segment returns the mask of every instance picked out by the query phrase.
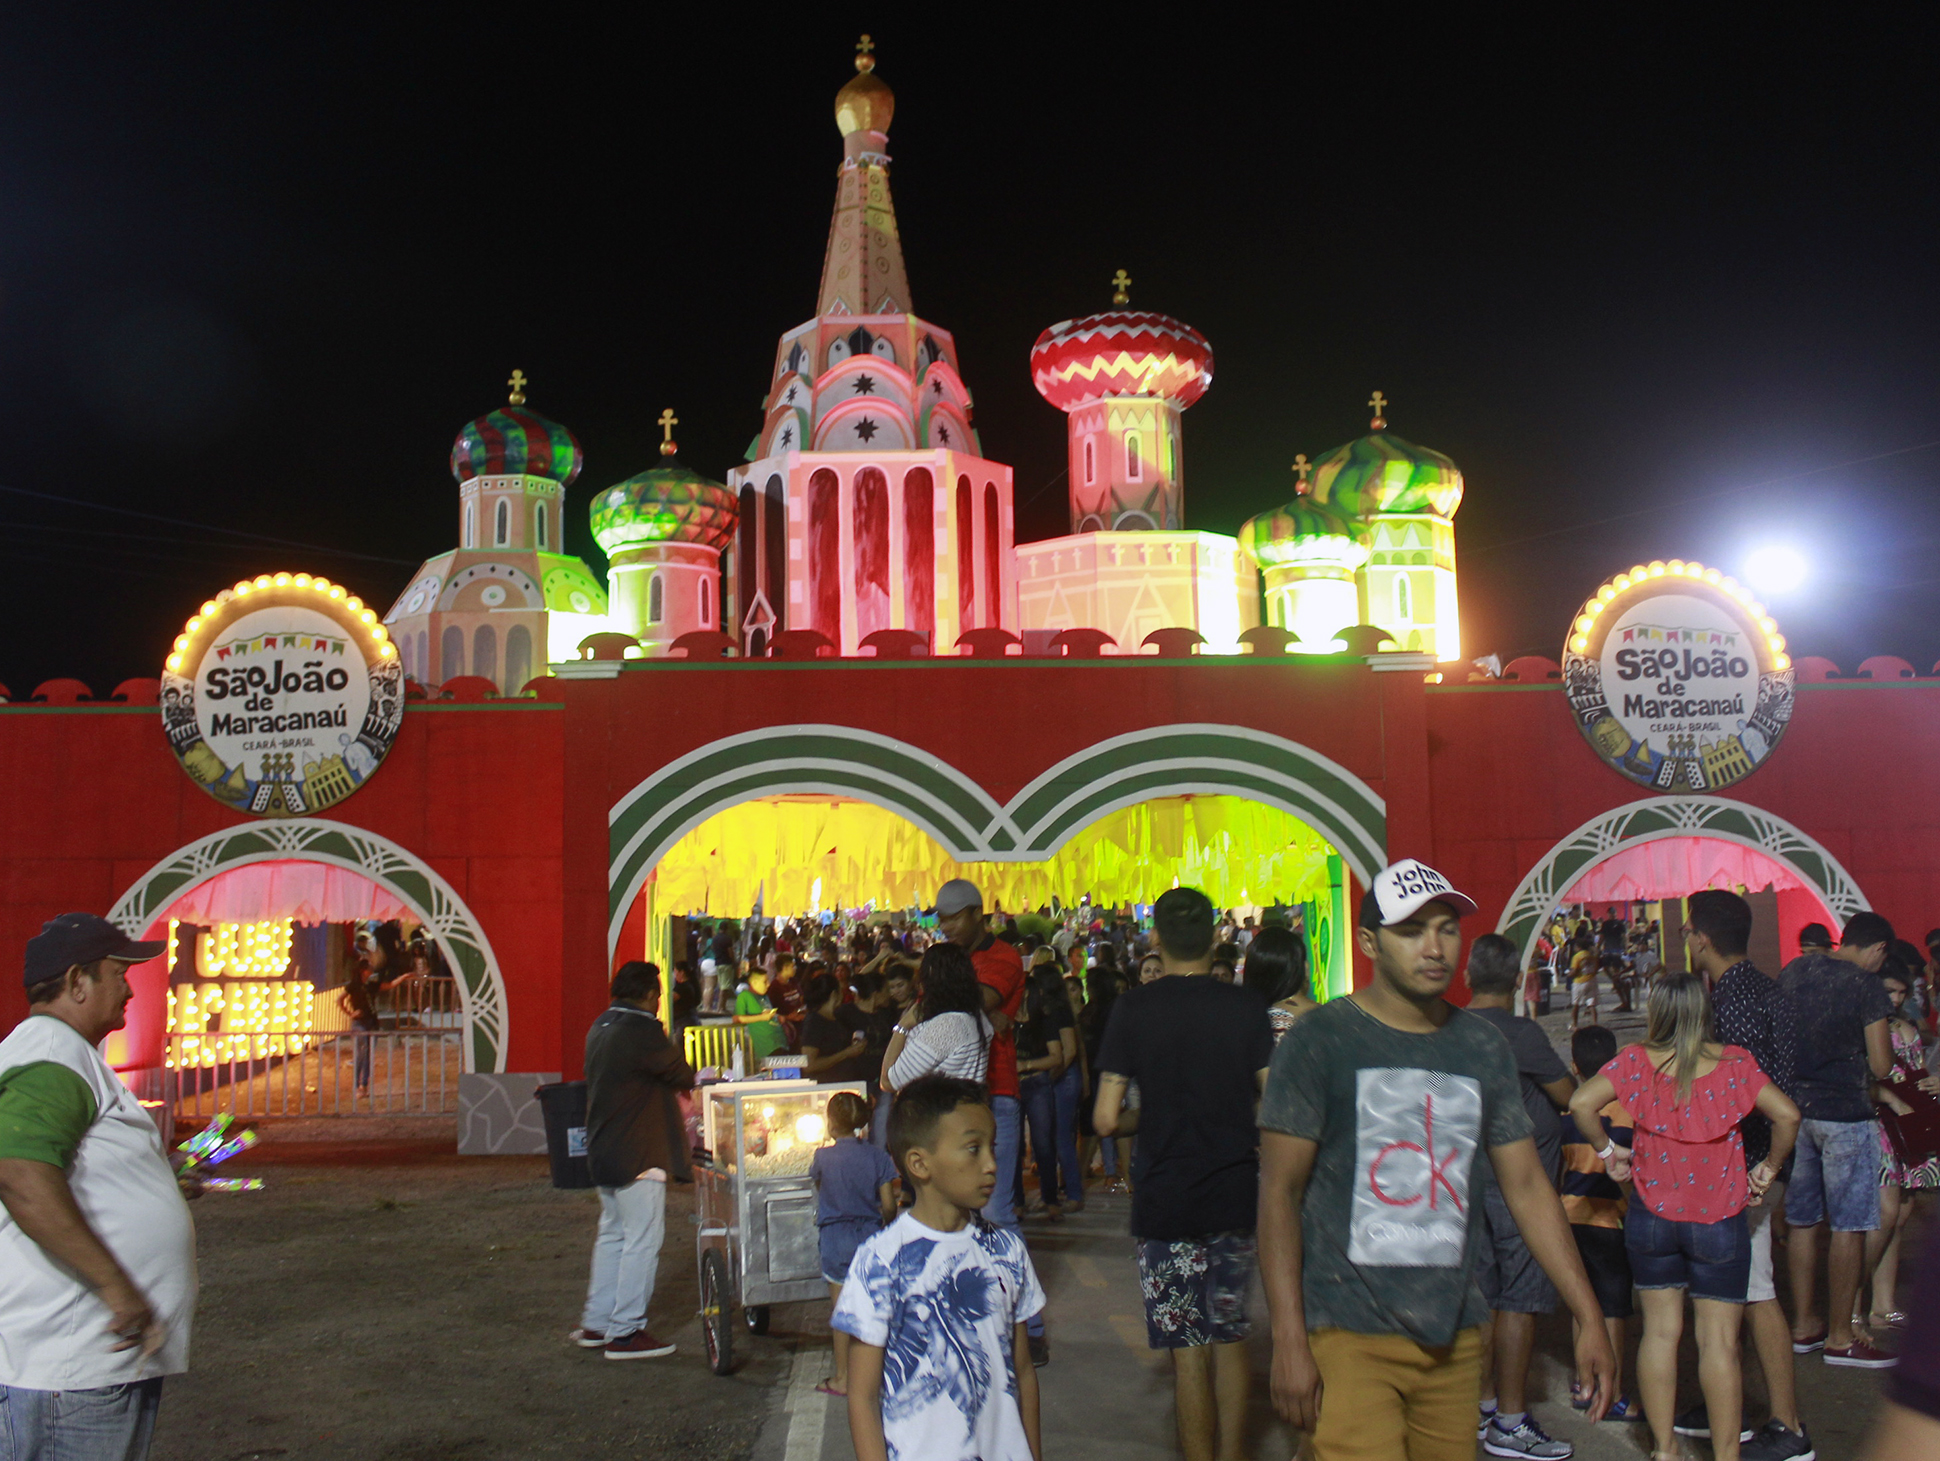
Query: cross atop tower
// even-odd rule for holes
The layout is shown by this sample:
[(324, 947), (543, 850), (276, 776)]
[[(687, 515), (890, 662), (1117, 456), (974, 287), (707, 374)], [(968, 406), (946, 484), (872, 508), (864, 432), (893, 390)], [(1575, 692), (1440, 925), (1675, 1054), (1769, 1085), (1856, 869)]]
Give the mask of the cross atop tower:
[(1384, 414), (1387, 399), (1380, 390), (1375, 390), (1368, 404), (1375, 410), (1375, 415), (1370, 424), (1372, 430), (1377, 431), (1385, 429), (1387, 425)]
[(1297, 494), (1305, 496), (1311, 489), (1307, 478), (1313, 467), (1305, 453), (1297, 453), (1292, 467), (1297, 477)]
[(507, 382), (511, 389), (509, 404), (516, 406), (524, 404), (526, 400), (525, 388), (528, 383), (528, 379), (521, 370), (515, 368)]
[(655, 422), (663, 429), (663, 441), (660, 446), (660, 455), (670, 457), (677, 453), (677, 445), (672, 438), (672, 428), (678, 424), (678, 419), (671, 408), (665, 408)]
[(1112, 301), (1115, 306), (1125, 306), (1129, 301), (1129, 289), (1134, 282), (1125, 270), (1121, 268), (1116, 271), (1112, 281), (1114, 292)]
[(858, 54), (855, 59), (855, 67), (860, 72), (872, 72), (875, 62), (872, 53), (875, 47), (870, 35), (863, 32), (855, 48)]

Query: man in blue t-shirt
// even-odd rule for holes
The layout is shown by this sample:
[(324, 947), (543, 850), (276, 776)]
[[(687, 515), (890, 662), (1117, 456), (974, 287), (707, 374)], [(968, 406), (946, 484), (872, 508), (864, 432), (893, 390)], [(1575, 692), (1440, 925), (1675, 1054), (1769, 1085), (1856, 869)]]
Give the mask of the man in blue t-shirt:
[[(1896, 935), (1886, 918), (1868, 911), (1854, 914), (1847, 922), (1837, 951), (1806, 953), (1785, 968), (1779, 985), (1798, 1015), (1794, 1098), (1803, 1118), (1784, 1210), (1793, 1233), (1787, 1244), (1793, 1300), (1793, 1349), (1800, 1354), (1822, 1349), (1828, 1365), (1874, 1369), (1891, 1367), (1896, 1360), (1855, 1333), (1850, 1319), (1863, 1272), (1871, 1272), (1887, 1235), (1880, 1228), (1880, 1136), (1870, 1097), (1871, 1083), (1891, 1073), (1890, 1001), (1877, 974)], [(1821, 1322), (1815, 1305), (1816, 1229), (1831, 1222), (1828, 1262), (1828, 1314)]]

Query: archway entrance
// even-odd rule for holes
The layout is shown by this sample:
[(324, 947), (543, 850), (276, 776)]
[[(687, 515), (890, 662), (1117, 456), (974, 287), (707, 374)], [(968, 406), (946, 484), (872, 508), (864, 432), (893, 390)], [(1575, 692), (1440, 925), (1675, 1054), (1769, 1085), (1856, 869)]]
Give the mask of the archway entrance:
[[(322, 819), (291, 819), (226, 829), (187, 845), (153, 866), (118, 899), (109, 918), (135, 937), (164, 937), (179, 913), (255, 933), (230, 936), (229, 951), (244, 937), (261, 963), (263, 942), (280, 937), (261, 928), (287, 923), (409, 919), (434, 944), (451, 982), (449, 1009), (412, 1012), (437, 1021), (419, 1028), (449, 1030), (458, 1071), (498, 1072), (505, 1066), (506, 995), (497, 960), (482, 928), (448, 883), (415, 855), (375, 833)], [(172, 970), (168, 956), (134, 972), (141, 1011), (132, 1011), (127, 1050), (141, 1066), (149, 1064), (139, 1042), (158, 1055), (165, 1041)], [(253, 1040), (244, 1058), (258, 1059)], [(177, 947), (173, 958), (179, 967), (184, 950)], [(254, 992), (269, 1000), (273, 1016), (274, 994)]]
[(1324, 997), (1346, 990), (1350, 967), (1345, 929), (1349, 871), (1333, 845), (1298, 818), (1276, 807), (1225, 795), (1162, 797), (1115, 809), (1080, 828), (1046, 858), (962, 860), (906, 818), (869, 803), (817, 793), (764, 797), (725, 808), (682, 836), (666, 853), (634, 899), (616, 959), (664, 953), (663, 920), (686, 915), (827, 922), (902, 919), (928, 906), (944, 881), (960, 876), (976, 882), (990, 911), (1063, 920), (1082, 906), (1100, 911), (1146, 908), (1170, 886), (1199, 886), (1219, 908), (1243, 917), (1280, 918), (1302, 930), (1308, 940), (1316, 992)]
[(623, 927), (654, 868), (683, 836), (726, 808), (767, 797), (810, 794), (867, 803), (913, 823), (950, 858), (963, 863), (1046, 861), (1098, 818), (1151, 799), (1189, 795), (1240, 798), (1288, 813), (1325, 839), (1362, 887), (1386, 861), (1386, 805), (1365, 783), (1334, 761), (1294, 742), (1260, 732), (1212, 724), (1174, 724), (1112, 738), (1072, 755), (1038, 775), (1001, 806), (977, 782), (922, 748), (874, 733), (830, 724), (771, 727), (713, 742), (656, 771), (615, 804), (609, 816), (609, 953), (618, 951)]
[[(1726, 799), (1659, 797), (1632, 802), (1591, 820), (1554, 846), (1523, 880), (1501, 915), (1496, 929), (1517, 944), (1526, 968), (1547, 921), (1558, 909), (1575, 905), (1620, 905), (1681, 898), (1702, 888), (1722, 887), (1772, 893), (1778, 926), (1774, 941), (1782, 958), (1796, 953), (1798, 929), (1806, 922), (1823, 921), (1836, 930), (1847, 917), (1870, 906), (1856, 883), (1825, 847), (1791, 824), (1762, 809)], [(1675, 939), (1675, 930), (1665, 929), (1667, 945)]]

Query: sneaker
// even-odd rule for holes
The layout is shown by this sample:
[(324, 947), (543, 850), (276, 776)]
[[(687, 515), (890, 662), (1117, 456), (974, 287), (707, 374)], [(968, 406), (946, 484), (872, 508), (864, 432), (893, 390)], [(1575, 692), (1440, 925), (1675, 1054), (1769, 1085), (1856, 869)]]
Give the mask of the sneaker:
[(1865, 1341), (1856, 1340), (1848, 1347), (1839, 1350), (1828, 1346), (1824, 1348), (1823, 1359), (1827, 1365), (1868, 1369), (1882, 1369), (1894, 1367), (1898, 1362), (1898, 1356), (1878, 1350)]
[(1549, 1438), (1530, 1415), (1526, 1415), (1512, 1431), (1503, 1429), (1499, 1418), (1492, 1420), (1483, 1439), (1483, 1449), (1492, 1456), (1537, 1458), (1541, 1461), (1566, 1461), (1575, 1454), (1571, 1442)]
[[(1705, 1403), (1700, 1401), (1675, 1417), (1673, 1428), (1678, 1435), (1708, 1440), (1712, 1437)], [(1754, 1432), (1748, 1428), (1742, 1428), (1740, 1434), (1740, 1444), (1753, 1440)]]
[(1805, 1354), (1825, 1349), (1828, 1334), (1828, 1330), (1820, 1330), (1817, 1334), (1803, 1339), (1795, 1338), (1791, 1341), (1794, 1354)]
[(603, 1346), (607, 1360), (627, 1360), (662, 1357), (676, 1353), (675, 1344), (662, 1342), (645, 1329), (641, 1329), (609, 1341)]
[(1620, 1397), (1609, 1409), (1602, 1418), (1607, 1422), (1640, 1423), (1646, 1420), (1640, 1401), (1634, 1397)]
[(603, 1348), (607, 1341), (603, 1333), (581, 1327), (571, 1331), (568, 1338), (581, 1348)]
[(1741, 1450), (1742, 1461), (1816, 1461), (1816, 1451), (1805, 1432), (1792, 1432), (1774, 1417)]
[(1048, 1342), (1042, 1335), (1027, 1336), (1030, 1356), (1034, 1368), (1041, 1368), (1047, 1365), (1049, 1360)]
[(1486, 1436), (1489, 1428), (1497, 1413), (1497, 1406), (1492, 1405), (1480, 1409), (1478, 1423), (1477, 1440), (1481, 1442)]

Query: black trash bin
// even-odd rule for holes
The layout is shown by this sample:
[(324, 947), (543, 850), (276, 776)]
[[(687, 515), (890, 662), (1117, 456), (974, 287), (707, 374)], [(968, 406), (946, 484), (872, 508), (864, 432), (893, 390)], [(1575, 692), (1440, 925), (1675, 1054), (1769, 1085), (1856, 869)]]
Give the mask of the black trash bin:
[(584, 1080), (541, 1085), (536, 1090), (535, 1095), (543, 1113), (553, 1187), (563, 1189), (582, 1189), (594, 1186), (587, 1158), (587, 1086)]
[(1551, 1012), (1552, 1000), (1552, 972), (1547, 968), (1540, 970), (1535, 1012), (1536, 1016), (1546, 1016)]

